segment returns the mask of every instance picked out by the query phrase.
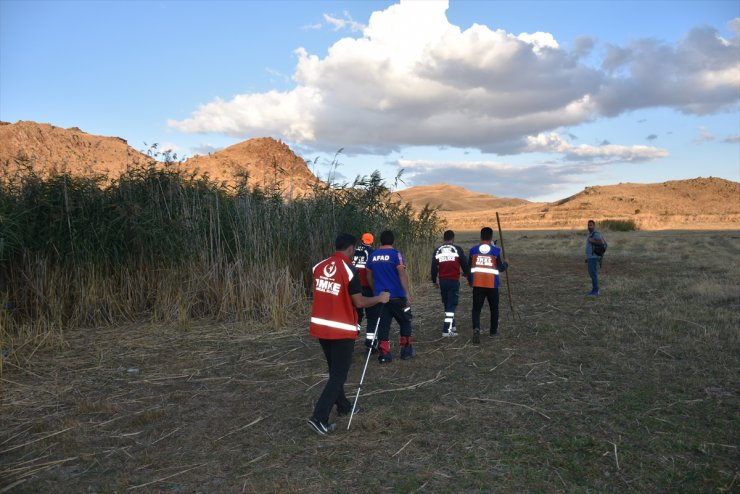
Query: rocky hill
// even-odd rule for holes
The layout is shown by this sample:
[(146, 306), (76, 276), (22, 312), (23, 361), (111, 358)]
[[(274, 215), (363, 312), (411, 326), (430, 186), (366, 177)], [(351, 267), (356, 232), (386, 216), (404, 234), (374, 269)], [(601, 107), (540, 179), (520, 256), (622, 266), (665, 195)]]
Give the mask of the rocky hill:
[[(588, 219), (632, 219), (643, 229), (740, 229), (740, 183), (712, 177), (650, 184), (625, 183), (616, 185), (588, 187), (578, 194), (552, 203), (536, 203), (514, 198), (501, 198), (446, 184), (413, 187), (397, 192), (401, 199), (419, 210), (426, 204), (439, 208), (440, 214), (454, 230), (478, 230), (483, 224), (494, 225), (498, 211), (507, 228), (534, 229), (582, 229)], [(152, 163), (152, 158), (132, 148), (121, 138), (90, 135), (75, 127), (67, 129), (47, 124), (22, 121), (13, 124), (0, 122), (0, 171), (12, 169), (19, 158), (42, 172), (53, 169), (68, 171), (75, 174), (104, 174), (113, 179), (129, 167)], [(311, 190), (319, 181), (309, 169), (304, 160), (291, 151), (286, 144), (271, 138), (256, 138), (239, 143), (212, 154), (192, 157), (179, 165), (187, 172), (207, 173), (212, 179), (235, 183), (239, 176), (248, 176), (248, 184), (263, 187), (279, 186), (286, 195), (299, 196)]]
[(303, 194), (308, 191), (319, 181), (309, 169), (305, 161), (294, 153), (286, 144), (268, 137), (251, 139), (231, 146), (212, 154), (195, 156), (185, 161), (183, 166), (200, 174), (207, 172), (210, 177), (220, 180), (232, 181), (235, 176), (247, 174), (248, 178), (247, 183), (263, 187), (278, 186), (289, 195), (294, 196)]
[[(485, 224), (495, 224), (497, 210), (509, 228), (538, 229), (583, 228), (588, 219), (602, 220), (606, 219), (633, 220), (640, 229), (740, 229), (740, 183), (711, 177), (646, 184), (625, 183), (616, 185), (588, 187), (578, 194), (552, 203), (526, 203), (482, 208), (474, 212), (459, 210), (441, 210), (441, 214), (452, 228), (464, 230), (474, 230)], [(492, 204), (498, 199), (493, 196), (489, 196)]]
[[(31, 165), (40, 173), (53, 169), (83, 175), (104, 174), (113, 180), (129, 167), (151, 163), (153, 159), (129, 146), (125, 140), (117, 137), (107, 137), (88, 134), (75, 127), (67, 129), (47, 124), (21, 121), (13, 124), (0, 121), (0, 169), (12, 168), (19, 159)], [(240, 175), (248, 174), (248, 184), (265, 188), (277, 185), (287, 194), (294, 196), (303, 194), (318, 182), (302, 158), (293, 153), (287, 145), (272, 138), (256, 138), (239, 143), (212, 154), (193, 157), (179, 164), (186, 172), (208, 173), (209, 177), (215, 180), (235, 183)]]
[(40, 173), (53, 169), (60, 171), (67, 171), (73, 174), (106, 174), (113, 178), (120, 175), (128, 166), (149, 163), (149, 157), (129, 146), (125, 140), (117, 137), (105, 137), (88, 134), (75, 127), (67, 129), (48, 124), (25, 121), (20, 121), (14, 124), (0, 121), (0, 168), (13, 167), (18, 159), (31, 165)]

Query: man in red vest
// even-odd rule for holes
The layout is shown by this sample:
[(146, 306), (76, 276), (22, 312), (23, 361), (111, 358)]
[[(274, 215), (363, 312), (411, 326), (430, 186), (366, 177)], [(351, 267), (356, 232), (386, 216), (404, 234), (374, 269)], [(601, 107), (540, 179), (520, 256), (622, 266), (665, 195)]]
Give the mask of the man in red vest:
[(341, 234), (336, 238), (335, 245), (336, 251), (332, 256), (313, 267), (313, 301), (310, 324), (310, 334), (319, 339), (329, 368), (329, 378), (315, 406), (313, 414), (308, 420), (308, 424), (319, 434), (326, 435), (336, 429), (336, 424), (328, 422), (331, 409), (336, 405), (338, 417), (351, 413), (352, 405), (345, 395), (344, 384), (351, 364), (355, 341), (359, 334), (358, 318), (355, 307), (365, 308), (389, 301), (389, 294), (385, 292), (373, 297), (363, 296), (359, 276), (350, 261), (350, 257), (354, 252), (357, 238), (348, 234)]

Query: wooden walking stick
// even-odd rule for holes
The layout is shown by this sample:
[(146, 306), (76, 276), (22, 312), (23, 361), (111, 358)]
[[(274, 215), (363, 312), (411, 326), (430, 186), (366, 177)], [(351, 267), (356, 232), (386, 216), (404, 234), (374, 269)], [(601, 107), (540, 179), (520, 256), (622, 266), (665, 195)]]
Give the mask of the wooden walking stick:
[[(512, 315), (516, 319), (518, 315), (514, 308), (511, 288), (508, 269), (505, 272), (506, 276), (506, 280), (507, 288), (509, 303)], [(502, 253), (505, 260), (506, 258), (504, 243), (499, 215), (500, 213), (496, 212), (496, 216)]]

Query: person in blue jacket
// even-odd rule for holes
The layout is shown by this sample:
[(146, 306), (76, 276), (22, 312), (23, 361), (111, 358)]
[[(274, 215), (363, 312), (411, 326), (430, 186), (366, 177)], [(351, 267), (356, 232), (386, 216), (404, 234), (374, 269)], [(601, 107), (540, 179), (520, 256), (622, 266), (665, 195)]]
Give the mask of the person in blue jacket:
[(382, 308), (380, 315), (378, 335), (378, 359), (380, 363), (387, 363), (393, 360), (389, 338), (391, 321), (395, 319), (400, 325), (400, 355), (402, 359), (408, 359), (414, 357), (416, 353), (412, 345), (411, 307), (412, 297), (409, 288), (408, 275), (404, 258), (401, 252), (393, 247), (395, 239), (394, 233), (389, 230), (381, 231), (380, 240), (381, 246), (371, 254), (366, 266), (367, 278), (376, 296), (385, 291), (390, 292), (390, 300)]

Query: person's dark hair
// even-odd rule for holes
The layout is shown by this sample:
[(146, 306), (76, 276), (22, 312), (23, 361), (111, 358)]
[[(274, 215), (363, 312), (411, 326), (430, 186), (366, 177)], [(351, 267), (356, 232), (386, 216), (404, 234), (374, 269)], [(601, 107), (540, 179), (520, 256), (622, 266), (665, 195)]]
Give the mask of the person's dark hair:
[(589, 219), (587, 223), (588, 224), (593, 223), (595, 226), (595, 221), (591, 219)]
[(380, 235), (380, 239), (381, 245), (393, 245), (395, 240), (395, 238), (394, 233), (390, 230), (383, 230)]
[(338, 235), (335, 241), (335, 247), (337, 251), (342, 251), (346, 249), (351, 246), (356, 246), (356, 237), (350, 234), (344, 233)]
[(493, 232), (492, 228), (488, 227), (483, 227), (480, 232), (480, 236), (481, 240), (485, 241), (489, 241), (492, 240), (493, 236)]
[(455, 236), (454, 231), (450, 230), (448, 230), (444, 232), (443, 237), (444, 241), (450, 241), (454, 240)]

